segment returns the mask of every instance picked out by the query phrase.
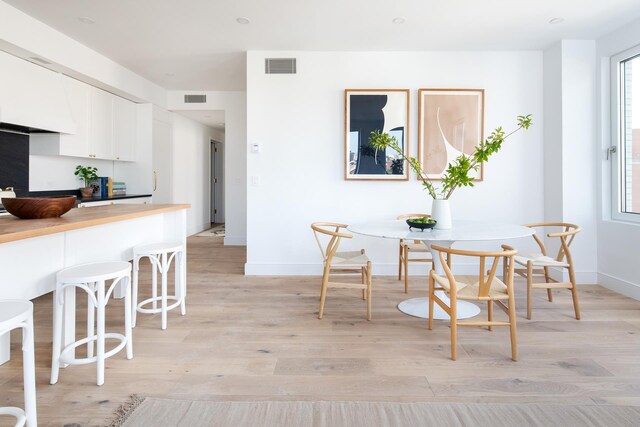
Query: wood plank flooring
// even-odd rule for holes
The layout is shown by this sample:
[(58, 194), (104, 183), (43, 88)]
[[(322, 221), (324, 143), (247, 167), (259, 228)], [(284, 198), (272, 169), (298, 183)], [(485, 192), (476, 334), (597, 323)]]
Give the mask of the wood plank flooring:
[[(366, 309), (358, 291), (332, 289), (328, 295), (324, 320), (316, 319), (320, 282), (318, 277), (244, 277), (245, 248), (223, 247), (221, 238), (195, 237), (189, 239), (187, 316), (171, 311), (167, 331), (160, 330), (160, 317), (140, 314), (134, 333), (134, 359), (127, 360), (122, 352), (107, 360), (105, 386), (95, 385), (95, 365), (75, 366), (62, 370), (58, 384), (49, 386), (51, 343), (51, 298), (47, 296), (35, 300), (38, 417), (42, 426), (102, 426), (121, 402), (133, 393), (147, 396), (192, 399), (229, 400), (355, 400), (489, 402), (534, 402), (640, 405), (640, 303), (597, 286), (581, 286), (580, 292), (583, 320), (575, 321), (569, 291), (554, 291), (554, 303), (547, 302), (544, 290), (534, 293), (533, 321), (526, 321), (524, 283), (517, 285), (519, 362), (510, 361), (508, 329), (459, 328), (458, 362), (450, 361), (449, 324), (436, 320), (433, 331), (427, 331), (426, 321), (401, 314), (395, 306), (405, 298), (426, 295), (425, 278), (414, 279), (407, 297), (402, 291), (403, 284), (391, 277), (374, 277), (373, 321), (365, 321)], [(22, 406), (22, 373), (19, 335), (14, 332), (12, 344), (12, 361), (0, 367), (0, 406)], [(123, 324), (122, 301), (116, 300), (107, 305), (107, 330), (119, 331)], [(84, 310), (78, 309), (78, 335), (84, 331)], [(150, 283), (146, 268), (141, 283)], [(84, 297), (78, 297), (78, 306), (84, 306)], [(148, 286), (141, 285), (141, 291), (149, 293)]]

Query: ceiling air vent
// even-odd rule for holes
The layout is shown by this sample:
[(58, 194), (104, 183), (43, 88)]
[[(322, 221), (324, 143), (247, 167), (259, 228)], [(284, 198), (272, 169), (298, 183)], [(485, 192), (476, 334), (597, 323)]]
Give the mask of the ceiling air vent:
[(186, 94), (188, 95), (184, 95), (184, 102), (187, 103), (206, 103), (206, 95)]
[(296, 74), (296, 58), (265, 58), (265, 74)]

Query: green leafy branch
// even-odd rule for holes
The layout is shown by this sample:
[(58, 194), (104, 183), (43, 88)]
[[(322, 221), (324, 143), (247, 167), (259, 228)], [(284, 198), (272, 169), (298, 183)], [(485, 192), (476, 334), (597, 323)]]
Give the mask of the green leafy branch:
[[(474, 186), (473, 177), (468, 176), (470, 171), (477, 171), (482, 162), (487, 162), (489, 158), (500, 150), (504, 141), (512, 135), (522, 129), (528, 129), (532, 123), (531, 114), (524, 116), (518, 116), (517, 128), (508, 134), (500, 126), (496, 129), (484, 140), (479, 143), (472, 154), (468, 155), (462, 154), (448, 165), (442, 178), (442, 187), (439, 193), (442, 199), (448, 199), (457, 188), (463, 186)], [(433, 199), (438, 199), (438, 192), (428, 176), (423, 170), (418, 160), (414, 157), (406, 157), (396, 138), (376, 130), (370, 133), (369, 144), (377, 150), (384, 150), (388, 147), (397, 152), (403, 159), (407, 161), (422, 182), (423, 185)]]

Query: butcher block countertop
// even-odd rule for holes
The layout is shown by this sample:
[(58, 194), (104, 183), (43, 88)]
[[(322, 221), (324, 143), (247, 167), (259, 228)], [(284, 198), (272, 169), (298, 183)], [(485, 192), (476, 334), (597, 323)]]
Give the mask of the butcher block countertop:
[(22, 220), (10, 215), (0, 217), (0, 243), (5, 243), (62, 232), (148, 216), (190, 208), (190, 204), (116, 204), (112, 205), (72, 209), (60, 218)]

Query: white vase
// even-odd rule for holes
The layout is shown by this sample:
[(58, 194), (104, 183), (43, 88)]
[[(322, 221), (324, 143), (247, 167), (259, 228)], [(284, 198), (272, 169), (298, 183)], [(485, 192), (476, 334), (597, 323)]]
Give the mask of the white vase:
[(437, 223), (434, 228), (439, 229), (451, 229), (452, 227), (451, 214), (449, 200), (441, 199), (433, 199), (431, 215), (431, 218), (437, 221)]

